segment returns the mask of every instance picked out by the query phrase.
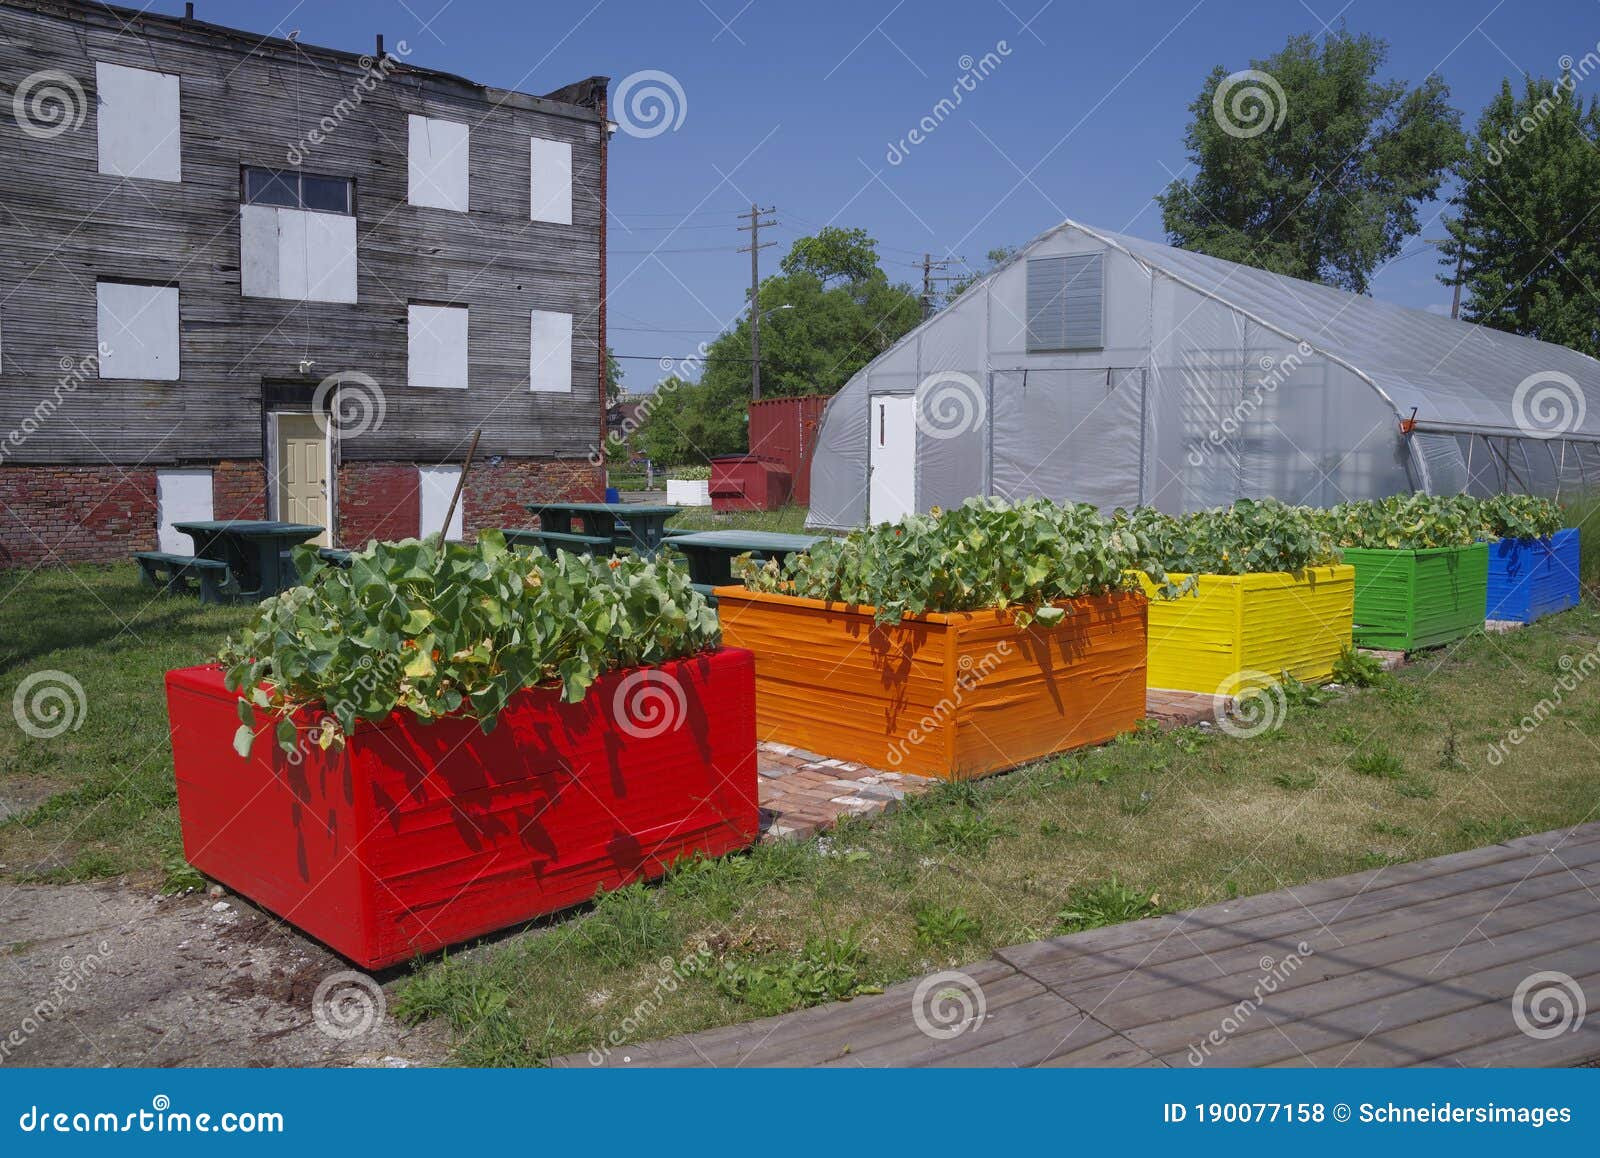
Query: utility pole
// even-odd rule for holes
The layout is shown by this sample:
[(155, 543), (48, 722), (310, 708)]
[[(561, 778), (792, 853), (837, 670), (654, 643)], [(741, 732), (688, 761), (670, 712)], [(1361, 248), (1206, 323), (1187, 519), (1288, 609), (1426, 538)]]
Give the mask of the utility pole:
[(943, 270), (959, 259), (951, 258), (933, 260), (930, 253), (925, 252), (921, 264), (923, 285), (921, 299), (921, 313), (924, 320), (930, 317), (934, 311), (934, 283), (941, 281), (955, 281), (960, 279), (953, 276), (933, 273), (937, 270)]
[(738, 227), (741, 232), (751, 232), (751, 242), (749, 246), (739, 248), (738, 252), (749, 252), (751, 256), (750, 323), (751, 341), (751, 400), (760, 400), (760, 324), (759, 287), (760, 282), (758, 256), (760, 249), (772, 246), (774, 242), (760, 243), (759, 238), (760, 228), (769, 228), (779, 224), (774, 220), (762, 220), (762, 216), (774, 213), (775, 207), (762, 208), (752, 201), (750, 212), (737, 215), (742, 220), (748, 219), (749, 224)]

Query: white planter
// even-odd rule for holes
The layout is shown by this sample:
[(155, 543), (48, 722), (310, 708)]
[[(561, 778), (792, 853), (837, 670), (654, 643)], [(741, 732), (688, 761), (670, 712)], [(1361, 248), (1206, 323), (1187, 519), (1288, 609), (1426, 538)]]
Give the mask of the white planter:
[(685, 480), (669, 478), (666, 482), (666, 499), (669, 504), (692, 506), (710, 506), (709, 480)]

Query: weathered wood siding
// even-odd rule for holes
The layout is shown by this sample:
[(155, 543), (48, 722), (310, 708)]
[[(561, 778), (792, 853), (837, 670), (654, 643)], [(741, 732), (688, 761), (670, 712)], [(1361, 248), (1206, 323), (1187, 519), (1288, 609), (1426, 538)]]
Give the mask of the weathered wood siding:
[[(360, 371), (381, 383), (388, 408), (382, 427), (340, 445), (343, 459), (460, 460), (472, 428), (484, 427), (479, 454), (582, 458), (594, 447), (599, 423), (603, 119), (595, 109), (491, 89), (402, 66), (315, 147), (303, 139), (353, 93), (364, 72), (356, 57), (232, 34), (202, 24), (25, 0), (0, 2), (0, 441), (19, 426), (63, 379), (62, 359), (77, 362), (96, 351), (96, 279), (113, 278), (176, 284), (180, 287), (181, 379), (175, 383), (88, 380), (20, 446), (5, 446), (5, 462), (146, 464), (262, 456), (262, 381), (314, 383), (335, 371)], [(305, 303), (241, 297), (239, 221), (241, 166), (289, 167), (285, 155), (299, 143), (304, 171), (355, 178), (360, 292), (356, 304)], [(96, 61), (156, 70), (181, 76), (182, 184), (118, 177), (97, 172)], [(414, 113), (470, 124), (470, 214), (409, 205), (407, 201), (408, 115)], [(470, 388), (464, 392), (406, 386), (406, 305), (414, 299), (470, 306)], [(25, 77), (44, 69), (61, 69), (81, 84), (88, 104), (80, 127), (46, 141), (24, 134), (11, 117), (12, 94)], [(528, 392), (530, 310), (568, 311), (574, 318), (572, 394)], [(531, 136), (571, 142), (573, 150), (573, 225), (529, 220)]]

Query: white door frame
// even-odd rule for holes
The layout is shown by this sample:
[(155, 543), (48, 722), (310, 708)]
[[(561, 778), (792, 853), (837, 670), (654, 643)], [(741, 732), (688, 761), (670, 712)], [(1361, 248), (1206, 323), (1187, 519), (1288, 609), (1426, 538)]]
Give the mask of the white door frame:
[(266, 458), (268, 475), (269, 517), (283, 522), (279, 485), (279, 415), (316, 419), (324, 434), (327, 524), (326, 530), (330, 545), (337, 543), (336, 478), (333, 468), (335, 459), (334, 436), (335, 427), (332, 423), (320, 419), (313, 409), (299, 410), (281, 406), (267, 412)]
[[(867, 512), (867, 520), (869, 524), (891, 520), (880, 519), (872, 509), (873, 449), (879, 432), (877, 425), (879, 417), (875, 408), (880, 399), (904, 400), (911, 403), (911, 438), (910, 471), (911, 493), (906, 498), (906, 514), (915, 514), (917, 509), (918, 463), (915, 419), (916, 393), (909, 391), (880, 391), (868, 394), (868, 405)], [(893, 520), (897, 520), (901, 515), (896, 515)]]

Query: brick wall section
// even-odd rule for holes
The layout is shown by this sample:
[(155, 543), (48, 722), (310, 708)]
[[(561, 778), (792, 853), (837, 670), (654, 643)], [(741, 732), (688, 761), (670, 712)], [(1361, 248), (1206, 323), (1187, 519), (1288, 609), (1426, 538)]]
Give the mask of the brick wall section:
[(496, 462), (475, 463), (469, 473), (463, 497), (463, 532), (471, 539), (481, 527), (528, 527), (533, 523), (525, 504), (537, 501), (604, 501), (603, 471), (584, 460), (542, 461), (523, 459), (502, 459)]
[(136, 550), (156, 548), (156, 471), (144, 468), (122, 469), (112, 466), (29, 466), (0, 466), (0, 568), (123, 560)]
[[(0, 465), (0, 568), (126, 560), (132, 552), (157, 547), (156, 470), (147, 468)], [(463, 528), (469, 539), (483, 526), (529, 526), (525, 503), (541, 500), (600, 501), (603, 497), (602, 471), (585, 461), (498, 460), (475, 463), (463, 495)], [(358, 548), (370, 540), (415, 537), (420, 523), (420, 494), (415, 463), (348, 462), (339, 466), (337, 543)], [(231, 460), (213, 464), (213, 513), (216, 518), (266, 518), (268, 510), (265, 470), (260, 460)]]
[(268, 519), (269, 506), (266, 474), (264, 464), (258, 460), (221, 461), (213, 467), (213, 517), (217, 519)]
[(337, 545), (358, 549), (373, 539), (391, 540), (418, 536), (420, 520), (420, 492), (416, 465), (407, 463), (378, 463), (359, 461), (341, 463), (338, 470), (337, 508), (338, 512)]

